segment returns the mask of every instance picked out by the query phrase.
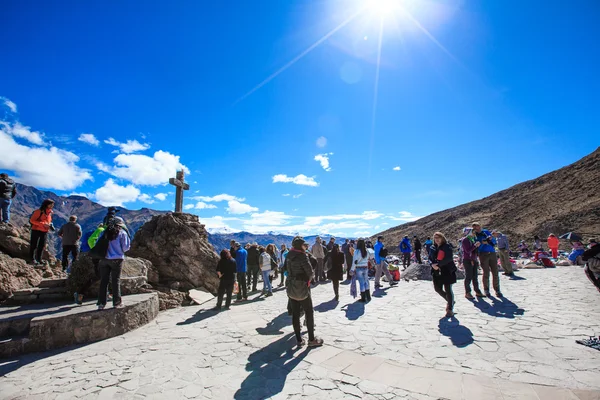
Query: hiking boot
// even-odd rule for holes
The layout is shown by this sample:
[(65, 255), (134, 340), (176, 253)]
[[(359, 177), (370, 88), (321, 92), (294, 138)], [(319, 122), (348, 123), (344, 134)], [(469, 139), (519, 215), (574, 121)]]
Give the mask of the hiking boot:
[(474, 300), (475, 298), (471, 293), (467, 293), (466, 295), (465, 293), (465, 298), (469, 300)]
[(322, 339), (318, 338), (315, 337), (314, 339), (309, 341), (308, 343), (308, 347), (317, 347), (322, 346), (324, 342)]
[(362, 297), (357, 301), (364, 303), (366, 302), (366, 296), (365, 292), (361, 292), (360, 296)]
[(365, 293), (366, 301), (369, 302), (371, 301), (371, 297), (370, 290), (367, 290)]

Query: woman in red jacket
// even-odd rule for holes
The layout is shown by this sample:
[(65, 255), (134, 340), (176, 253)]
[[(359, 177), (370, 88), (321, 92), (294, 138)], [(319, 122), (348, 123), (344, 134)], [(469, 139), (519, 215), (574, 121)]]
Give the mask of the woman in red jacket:
[(431, 263), (432, 268), (431, 272), (435, 291), (446, 300), (447, 304), (446, 311), (446, 318), (450, 318), (454, 316), (453, 308), (454, 304), (454, 297), (452, 289), (452, 284), (456, 283), (457, 279), (456, 274), (457, 268), (454, 262), (453, 257), (452, 249), (447, 242), (446, 237), (440, 232), (434, 232), (434, 244), (431, 249), (429, 258)]
[(552, 258), (557, 258), (558, 256), (559, 239), (553, 234), (550, 234), (547, 241), (548, 246), (552, 253)]
[(43, 201), (43, 202), (40, 208), (33, 213), (30, 219), (31, 226), (30, 257), (34, 265), (39, 265), (42, 261), (43, 251), (45, 247), (47, 234), (49, 230), (53, 229), (52, 220), (52, 210), (54, 206), (54, 201), (47, 199)]

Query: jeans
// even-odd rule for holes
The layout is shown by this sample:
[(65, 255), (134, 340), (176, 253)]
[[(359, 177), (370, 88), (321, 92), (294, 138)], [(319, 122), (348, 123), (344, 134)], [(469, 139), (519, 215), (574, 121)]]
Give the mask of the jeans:
[(380, 279), (383, 272), (387, 278), (390, 285), (393, 281), (393, 279), (388, 269), (388, 263), (384, 260), (382, 259), (379, 264), (376, 265), (375, 282), (375, 286), (379, 286), (380, 284)]
[(255, 291), (257, 287), (258, 277), (259, 272), (261, 268), (257, 265), (248, 265), (247, 268), (247, 285), (248, 289), (252, 288), (252, 291)]
[(402, 253), (402, 259), (403, 265), (404, 267), (408, 267), (410, 264), (411, 253), (407, 252), (406, 253)]
[(44, 249), (46, 244), (47, 232), (44, 232), (36, 230), (31, 230), (30, 253), (30, 258), (34, 261), (41, 262), (42, 257)]
[(9, 199), (0, 198), (0, 210), (2, 215), (1, 222), (8, 223), (10, 220), (10, 212), (11, 200)]
[(494, 290), (498, 293), (500, 292), (500, 288), (499, 279), (497, 258), (495, 252), (480, 252), (479, 255), (481, 266), (483, 270), (483, 284), (485, 292), (489, 292), (490, 286), (490, 271), (492, 275), (492, 281)]
[(123, 262), (123, 259), (118, 259), (112, 260), (104, 259), (99, 262), (99, 268), (101, 276), (101, 282), (98, 297), (98, 305), (106, 305), (107, 299), (107, 290), (109, 282), (109, 278), (112, 278), (113, 302), (113, 306), (119, 305), (122, 301), (121, 297), (120, 282), (121, 271)]
[(480, 293), (480, 290), (478, 280), (478, 263), (476, 260), (472, 260), (464, 259), (463, 264), (465, 272), (465, 278), (464, 282), (465, 288), (465, 293), (470, 294), (471, 292), (471, 283), (472, 281), (474, 291), (477, 293)]
[(501, 264), (503, 269), (506, 274), (512, 274), (513, 272), (512, 265), (510, 261), (510, 258), (509, 251), (505, 249), (499, 249), (499, 253)]
[(272, 293), (272, 285), (270, 279), (270, 270), (265, 270), (267, 271), (262, 271), (263, 285), (263, 291), (267, 292)]
[(366, 291), (369, 290), (369, 285), (368, 268), (366, 267), (358, 267), (355, 269), (355, 273), (359, 284), (360, 291), (361, 293)]
[(75, 245), (64, 245), (62, 248), (62, 264), (63, 270), (66, 270), (69, 264), (69, 263), (68, 257), (70, 253), (72, 256), (72, 262), (75, 262), (77, 260), (79, 253), (79, 246)]
[(237, 299), (239, 300), (243, 299), (247, 299), (247, 290), (246, 277), (247, 273), (245, 272), (237, 272), (238, 290)]
[(217, 304), (217, 308), (221, 308), (222, 303), (224, 295), (226, 294), (226, 300), (225, 307), (229, 309), (231, 302), (232, 298), (232, 294), (235, 280), (227, 280), (221, 279), (218, 290)]
[(309, 341), (314, 340), (314, 312), (313, 307), (312, 300), (309, 295), (306, 299), (300, 301), (289, 299), (291, 305), (292, 311), (292, 321), (295, 334), (297, 341), (301, 341), (301, 333), (300, 318), (303, 309), (305, 314), (307, 331), (308, 331)]
[(434, 277), (433, 282), (435, 291), (442, 297), (447, 301), (447, 311), (452, 311), (453, 309), (454, 298), (452, 288), (452, 284), (448, 284), (444, 283), (442, 279)]
[(317, 258), (317, 271), (315, 271), (315, 281), (322, 281), (326, 280), (326, 278), (324, 270), (324, 259), (322, 258)]

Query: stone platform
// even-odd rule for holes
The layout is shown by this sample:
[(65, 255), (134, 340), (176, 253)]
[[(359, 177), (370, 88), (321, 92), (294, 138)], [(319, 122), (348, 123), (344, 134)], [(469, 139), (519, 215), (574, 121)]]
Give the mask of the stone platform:
[(20, 354), (43, 351), (74, 345), (89, 343), (117, 336), (146, 324), (157, 316), (159, 308), (158, 297), (156, 293), (149, 293), (122, 297), (125, 307), (120, 309), (114, 309), (110, 307), (102, 311), (97, 311), (95, 301), (85, 302), (81, 307), (71, 302), (0, 307), (0, 359)]

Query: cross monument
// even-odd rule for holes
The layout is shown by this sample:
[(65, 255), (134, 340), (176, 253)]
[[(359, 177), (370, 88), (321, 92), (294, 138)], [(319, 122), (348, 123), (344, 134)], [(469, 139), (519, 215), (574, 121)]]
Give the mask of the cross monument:
[(184, 175), (184, 170), (176, 171), (176, 178), (170, 178), (169, 181), (170, 184), (176, 187), (175, 212), (176, 213), (182, 213), (183, 209), (183, 198), (184, 190), (189, 190), (189, 184), (185, 182)]

